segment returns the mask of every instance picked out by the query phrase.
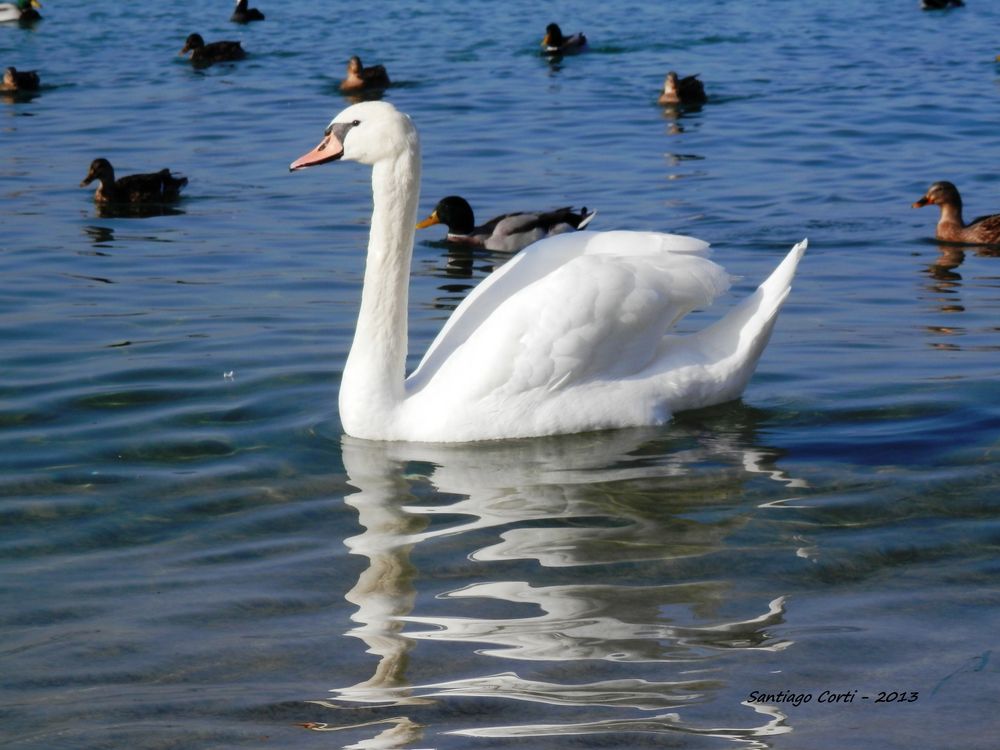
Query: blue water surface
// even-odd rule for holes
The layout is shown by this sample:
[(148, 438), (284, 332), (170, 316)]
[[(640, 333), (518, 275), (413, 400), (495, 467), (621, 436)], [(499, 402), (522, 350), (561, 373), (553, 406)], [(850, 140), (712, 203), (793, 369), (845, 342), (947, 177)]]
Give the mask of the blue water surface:
[[(949, 12), (921, 12), (918, 2), (685, 0), (667, 3), (504, 2), (256, 3), (268, 20), (243, 27), (228, 22), (230, 3), (52, 2), (34, 27), (0, 24), (0, 65), (40, 71), (42, 91), (0, 99), (0, 745), (13, 748), (772, 748), (795, 750), (995, 747), (1000, 679), (999, 257), (987, 249), (941, 247), (932, 239), (936, 209), (909, 208), (933, 180), (955, 181), (971, 216), (999, 212), (1000, 5), (982, 0)], [(464, 194), (482, 219), (505, 211), (575, 205), (598, 209), (592, 229), (652, 229), (700, 236), (737, 280), (723, 307), (750, 291), (798, 239), (811, 245), (758, 372), (740, 401), (680, 416), (663, 428), (467, 446), (379, 445), (342, 436), (336, 394), (356, 315), (370, 215), (369, 168), (345, 163), (289, 175), (287, 163), (316, 145), (331, 117), (350, 102), (336, 88), (350, 54), (386, 66), (394, 83), (383, 96), (412, 117), (424, 141), (423, 214), (446, 194)], [(415, 364), (451, 310), (504, 257), (448, 254), (438, 226), (418, 234), (411, 293), (411, 364)], [(105, 215), (79, 183), (99, 155), (124, 174), (170, 168), (190, 178), (181, 202), (153, 215)], [(189, 33), (244, 42), (246, 60), (199, 70), (176, 55)], [(711, 101), (696, 110), (659, 107), (656, 95), (669, 69), (702, 75)], [(545, 24), (590, 36), (589, 53), (550, 62), (538, 54)]]

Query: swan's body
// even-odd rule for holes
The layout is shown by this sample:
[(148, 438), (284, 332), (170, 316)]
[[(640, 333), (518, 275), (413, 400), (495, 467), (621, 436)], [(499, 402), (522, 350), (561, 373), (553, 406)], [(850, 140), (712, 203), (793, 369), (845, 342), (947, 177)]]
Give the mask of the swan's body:
[(482, 282), (454, 312), (414, 372), (405, 378), (408, 287), (420, 177), (420, 143), (410, 119), (385, 102), (367, 102), (347, 108), (333, 120), (321, 145), (291, 164), (293, 170), (343, 158), (373, 165), (374, 208), (359, 319), (340, 388), (340, 413), (344, 432), (360, 438), (425, 442), (456, 442), (536, 436), (665, 423), (674, 412), (732, 400), (741, 394), (768, 339), (806, 243), (800, 243), (756, 292), (714, 325), (690, 336), (671, 336), (668, 331), (686, 312), (705, 306), (729, 287), (727, 272), (706, 258), (708, 244), (694, 238), (643, 232), (568, 233), (534, 244)]
[(15, 2), (10, 2), (0, 3), (0, 22), (15, 22), (29, 23), (34, 21), (41, 20), (41, 16), (36, 9), (42, 6), (37, 0), (18, 0)]

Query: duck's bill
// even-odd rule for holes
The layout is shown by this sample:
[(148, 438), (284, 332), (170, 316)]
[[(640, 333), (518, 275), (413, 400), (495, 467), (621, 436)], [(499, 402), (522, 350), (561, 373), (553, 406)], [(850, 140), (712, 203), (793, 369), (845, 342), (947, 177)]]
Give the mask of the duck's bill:
[(32, 8), (39, 9), (42, 7), (40, 2), (38, 1), (40, 0), (31, 0), (30, 4)]
[(916, 208), (924, 207), (930, 203), (930, 202), (926, 196), (913, 203), (911, 207)]
[(441, 223), (436, 211), (434, 211), (426, 218), (418, 223), (417, 222), (416, 229), (421, 229), (429, 227)]
[(318, 165), (339, 159), (344, 154), (343, 143), (331, 132), (312, 150), (292, 162), (289, 166), (290, 172)]

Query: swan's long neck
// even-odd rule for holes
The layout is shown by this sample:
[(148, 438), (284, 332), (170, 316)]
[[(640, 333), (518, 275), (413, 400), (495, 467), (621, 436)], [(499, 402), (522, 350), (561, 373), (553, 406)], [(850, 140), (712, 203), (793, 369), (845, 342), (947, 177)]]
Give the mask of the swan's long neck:
[(341, 421), (346, 432), (357, 437), (386, 438), (385, 427), (392, 422), (392, 413), (404, 397), (405, 362), (407, 353), (408, 297), (409, 277), (419, 196), (420, 168), (420, 146), (415, 138), (409, 148), (397, 157), (376, 162), (373, 167), (372, 181), (374, 205), (360, 310), (353, 343), (344, 370), (339, 397)]

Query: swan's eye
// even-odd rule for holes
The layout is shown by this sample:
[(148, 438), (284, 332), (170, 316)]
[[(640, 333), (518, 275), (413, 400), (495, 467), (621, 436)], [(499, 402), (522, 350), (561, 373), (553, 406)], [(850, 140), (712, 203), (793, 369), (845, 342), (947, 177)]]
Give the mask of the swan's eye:
[(355, 120), (350, 124), (353, 126), (358, 126), (361, 124), (360, 120)]

